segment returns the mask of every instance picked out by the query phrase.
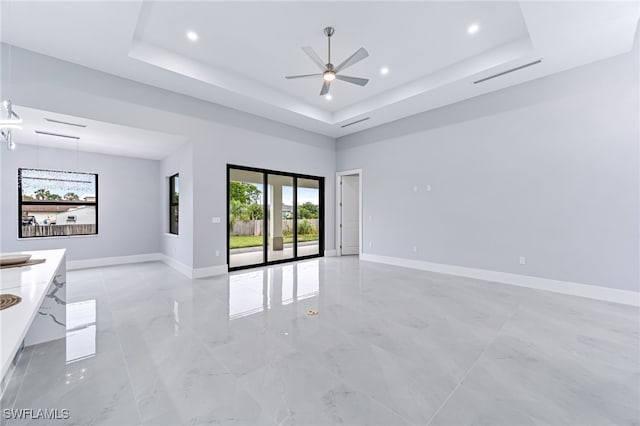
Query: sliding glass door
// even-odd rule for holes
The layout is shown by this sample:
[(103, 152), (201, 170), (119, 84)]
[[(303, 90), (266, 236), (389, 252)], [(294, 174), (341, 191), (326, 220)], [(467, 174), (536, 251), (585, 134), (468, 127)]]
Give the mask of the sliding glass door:
[(320, 182), (315, 179), (301, 178), (297, 180), (297, 201), (296, 205), (297, 215), (297, 239), (296, 237), (297, 252), (299, 256), (311, 256), (320, 254)]
[(230, 247), (234, 255), (228, 259), (230, 268), (259, 264), (264, 261), (264, 229), (263, 225), (264, 213), (264, 173), (239, 169), (229, 169), (228, 190), (228, 232), (230, 236)]
[(324, 253), (323, 220), (324, 178), (284, 172), (228, 165), (228, 263), (231, 270), (320, 256)]
[(269, 199), (267, 206), (269, 213), (268, 217), (267, 238), (267, 261), (274, 261), (294, 258), (295, 254), (293, 244), (293, 199), (294, 177), (290, 176), (271, 174), (267, 174)]

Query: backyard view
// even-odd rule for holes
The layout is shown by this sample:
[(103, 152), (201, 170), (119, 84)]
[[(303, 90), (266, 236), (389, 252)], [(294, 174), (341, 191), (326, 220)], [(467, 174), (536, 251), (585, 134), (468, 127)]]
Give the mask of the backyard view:
[(19, 205), (21, 221), (20, 238), (59, 236), (97, 234), (97, 216), (96, 212), (97, 204), (96, 194), (97, 190), (97, 175), (93, 174), (29, 169), (19, 169), (20, 201)]
[(260, 171), (230, 168), (229, 177), (229, 266), (233, 267), (253, 265), (320, 254), (320, 215), (320, 181), (316, 179), (299, 178), (283, 173), (268, 173)]
[[(263, 243), (263, 218), (264, 214), (262, 202), (262, 192), (255, 184), (231, 181), (230, 186), (230, 249), (253, 247), (261, 247)], [(319, 206), (308, 201), (298, 206), (298, 218), (297, 229), (299, 242), (317, 241), (319, 237), (318, 232)], [(283, 205), (282, 218), (282, 229), (283, 239), (285, 244), (293, 243), (293, 211), (291, 205)], [(287, 188), (292, 191), (291, 187)]]

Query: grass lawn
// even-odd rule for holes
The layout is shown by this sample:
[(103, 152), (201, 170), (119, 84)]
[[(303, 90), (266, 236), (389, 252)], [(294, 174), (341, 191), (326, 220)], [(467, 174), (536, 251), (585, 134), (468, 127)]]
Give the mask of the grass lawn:
[[(230, 236), (230, 249), (242, 248), (251, 247), (257, 247), (262, 246), (263, 242), (263, 236), (255, 236), (246, 235), (242, 236)], [(308, 234), (302, 234), (298, 236), (298, 242), (313, 241), (318, 241), (318, 235)], [(293, 237), (289, 236), (284, 238), (284, 243), (292, 243)]]

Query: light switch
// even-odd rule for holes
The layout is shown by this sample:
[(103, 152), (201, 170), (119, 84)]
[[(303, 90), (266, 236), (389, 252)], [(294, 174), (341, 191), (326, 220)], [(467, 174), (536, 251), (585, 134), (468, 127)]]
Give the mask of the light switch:
[(212, 223), (221, 223), (221, 218), (219, 217), (212, 217)]

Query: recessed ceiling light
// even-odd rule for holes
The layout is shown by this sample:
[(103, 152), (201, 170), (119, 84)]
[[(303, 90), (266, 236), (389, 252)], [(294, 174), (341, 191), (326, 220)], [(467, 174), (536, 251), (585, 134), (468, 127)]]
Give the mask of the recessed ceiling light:
[(389, 73), (389, 69), (388, 67), (384, 67), (380, 69), (380, 73), (383, 75), (387, 75)]
[(189, 40), (193, 42), (194, 42), (198, 41), (199, 37), (197, 33), (194, 31), (187, 31), (186, 35)]
[(467, 30), (469, 34), (475, 34), (479, 29), (479, 25), (474, 23), (475, 24), (470, 25)]
[(326, 96), (325, 94), (325, 98), (326, 100), (330, 100), (332, 99), (332, 95), (331, 94), (327, 94)]

